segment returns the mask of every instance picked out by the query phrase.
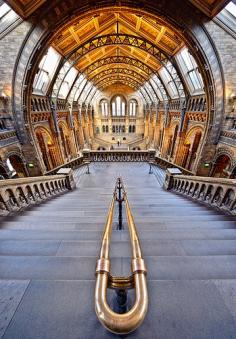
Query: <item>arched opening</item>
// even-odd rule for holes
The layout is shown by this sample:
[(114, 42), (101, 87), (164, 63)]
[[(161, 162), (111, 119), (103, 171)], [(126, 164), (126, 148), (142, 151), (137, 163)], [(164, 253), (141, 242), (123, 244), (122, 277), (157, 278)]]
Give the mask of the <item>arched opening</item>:
[(107, 117), (109, 115), (108, 106), (108, 101), (106, 99), (102, 99), (100, 102), (100, 111), (102, 115), (102, 116)]
[(58, 149), (55, 144), (54, 145), (53, 139), (49, 131), (45, 129), (39, 128), (35, 130), (35, 132), (36, 136), (38, 145), (41, 152), (43, 162), (45, 166), (47, 171), (48, 171), (56, 167), (60, 164), (60, 158)]
[(111, 103), (112, 116), (118, 117), (125, 116), (126, 112), (126, 102), (125, 98), (121, 95), (116, 95), (116, 96), (112, 98)]
[(65, 125), (61, 123), (60, 125), (59, 123), (59, 128), (62, 145), (63, 152), (64, 156), (67, 161), (70, 160), (72, 155), (71, 142), (69, 133)]
[(193, 169), (195, 160), (196, 160), (197, 154), (201, 139), (202, 135), (202, 133), (201, 131), (197, 131), (195, 135), (191, 150), (190, 156), (188, 162), (188, 169), (191, 170)]
[(183, 159), (182, 166), (188, 169), (189, 170), (193, 170), (195, 167), (197, 157), (202, 138), (202, 130), (197, 127), (190, 130), (185, 140), (183, 148)]
[(1, 164), (0, 167), (0, 180), (7, 179), (8, 179), (8, 175), (6, 170)]
[(179, 127), (177, 124), (174, 129), (173, 137), (172, 138), (172, 142), (169, 155), (170, 155), (170, 158), (174, 157), (177, 146), (176, 144), (178, 132)]
[(183, 150), (182, 163), (182, 167), (186, 168), (185, 167), (187, 166), (188, 158), (190, 153), (190, 149), (191, 145), (189, 141), (187, 141), (184, 143)]
[(13, 177), (17, 177), (21, 178), (22, 177), (26, 177), (27, 175), (27, 173), (25, 165), (21, 157), (18, 155), (12, 154), (14, 155), (10, 155), (7, 161), (9, 168), (12, 172)]
[(230, 175), (228, 173), (227, 171), (230, 165), (231, 161), (228, 155), (224, 154), (220, 154), (222, 155), (218, 156), (215, 162), (215, 164), (213, 168), (212, 175), (213, 177), (226, 178)]
[(231, 173), (230, 178), (232, 179), (236, 179), (236, 167), (234, 167), (233, 171)]
[(136, 116), (137, 112), (138, 105), (137, 100), (133, 99), (131, 101), (130, 99), (129, 106), (129, 116)]

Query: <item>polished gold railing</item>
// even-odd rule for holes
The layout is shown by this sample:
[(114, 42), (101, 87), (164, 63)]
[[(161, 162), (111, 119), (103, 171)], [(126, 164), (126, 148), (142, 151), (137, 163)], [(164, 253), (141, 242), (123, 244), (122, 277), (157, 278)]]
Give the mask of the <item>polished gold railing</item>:
[[(126, 334), (131, 332), (140, 326), (144, 319), (148, 308), (148, 297), (146, 277), (147, 272), (141, 251), (139, 239), (125, 189), (122, 182), (123, 198), (126, 209), (127, 220), (132, 248), (132, 260), (131, 267), (132, 275), (128, 277), (113, 277), (110, 273), (110, 263), (109, 252), (112, 228), (115, 203), (117, 199), (117, 193), (118, 181), (117, 181), (110, 207), (102, 240), (100, 255), (97, 263), (96, 272), (95, 303), (95, 310), (98, 318), (105, 328), (114, 333), (119, 334)], [(114, 312), (109, 306), (107, 302), (107, 289), (110, 288), (124, 290), (134, 288), (136, 299), (132, 308), (126, 313), (122, 314)]]

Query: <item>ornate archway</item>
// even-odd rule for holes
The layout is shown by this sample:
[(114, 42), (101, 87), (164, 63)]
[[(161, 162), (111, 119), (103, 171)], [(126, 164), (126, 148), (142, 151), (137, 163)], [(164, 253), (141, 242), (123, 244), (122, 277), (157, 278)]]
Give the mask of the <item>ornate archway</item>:
[(42, 157), (42, 158), (46, 171), (49, 171), (58, 166), (61, 164), (61, 160), (60, 151), (58, 145), (56, 144), (54, 139), (51, 133), (48, 129), (40, 127), (39, 127), (35, 129), (35, 134), (38, 146), (40, 150)]

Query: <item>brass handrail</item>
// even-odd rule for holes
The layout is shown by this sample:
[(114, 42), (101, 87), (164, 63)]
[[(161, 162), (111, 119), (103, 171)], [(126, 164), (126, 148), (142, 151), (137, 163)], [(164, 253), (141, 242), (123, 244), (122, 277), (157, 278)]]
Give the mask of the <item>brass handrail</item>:
[[(96, 273), (95, 302), (95, 310), (98, 318), (105, 328), (114, 333), (119, 334), (127, 334), (133, 331), (140, 326), (144, 319), (148, 308), (148, 297), (146, 277), (147, 272), (144, 261), (142, 257), (139, 239), (125, 189), (122, 182), (124, 203), (125, 203), (127, 219), (131, 243), (132, 245), (132, 261), (131, 266), (132, 276), (119, 278), (110, 276), (110, 264), (109, 251), (115, 202), (116, 200), (116, 189), (119, 181), (117, 180), (113, 197), (111, 202), (103, 235), (100, 253), (100, 257), (97, 262)], [(112, 288), (125, 289), (134, 287), (135, 289), (136, 300), (133, 306), (127, 313), (121, 314), (114, 312), (109, 306), (107, 302), (107, 288)]]

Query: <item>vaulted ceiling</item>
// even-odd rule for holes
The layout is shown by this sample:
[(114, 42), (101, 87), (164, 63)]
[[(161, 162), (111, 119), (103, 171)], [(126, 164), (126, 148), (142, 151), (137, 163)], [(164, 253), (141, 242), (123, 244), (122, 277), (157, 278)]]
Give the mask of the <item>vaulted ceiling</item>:
[[(171, 30), (146, 16), (139, 16), (130, 12), (118, 11), (113, 12), (111, 11), (87, 17), (79, 22), (75, 22), (58, 33), (54, 38), (52, 46), (62, 55), (66, 57), (72, 53), (77, 47), (94, 38), (104, 36), (113, 36), (117, 34), (142, 38), (146, 41), (152, 41), (155, 46), (171, 57), (183, 46), (181, 39)], [(90, 50), (88, 46), (88, 52), (78, 60), (76, 67), (80, 72), (84, 72), (89, 80), (96, 84), (105, 78), (114, 75), (119, 78), (124, 75), (135, 80), (141, 85), (147, 81), (154, 70), (158, 70), (161, 65), (157, 58), (144, 49), (137, 48), (135, 44), (131, 45), (122, 44), (106, 45)]]
[[(75, 6), (75, 12), (67, 9), (74, 0), (6, 0), (9, 4), (22, 16), (37, 24), (41, 8), (52, 16), (60, 17), (61, 23), (56, 27), (50, 26), (50, 20), (47, 24), (51, 46), (63, 57), (53, 77), (52, 82), (47, 94), (51, 96), (59, 97), (54, 93), (60, 93), (60, 89), (66, 82), (65, 80), (71, 66), (75, 67), (79, 71), (70, 87), (75, 89), (81, 79), (80, 74), (84, 75), (89, 86), (94, 85), (99, 91), (115, 84), (126, 85), (133, 89), (147, 92), (147, 96), (159, 98), (158, 91), (162, 92), (161, 97), (169, 98), (168, 90), (169, 82), (174, 82), (179, 98), (184, 97), (188, 89), (182, 78), (175, 56), (185, 44), (179, 30), (167, 20), (165, 15), (155, 16), (141, 9), (133, 9), (123, 6), (112, 6), (100, 9), (97, 3), (96, 9), (84, 11), (82, 15), (78, 17)], [(209, 16), (226, 4), (230, 0), (183, 0), (180, 4), (195, 12), (194, 7), (187, 2), (189, 1)], [(163, 80), (162, 72), (157, 73), (163, 66), (167, 70), (170, 80)], [(154, 87), (159, 88), (155, 91), (153, 87), (154, 73), (157, 78)], [(166, 5), (165, 1), (162, 1), (162, 11)], [(197, 11), (196, 18), (200, 17), (198, 9)], [(70, 61), (69, 67), (67, 61)], [(168, 66), (172, 67), (171, 71)]]
[[(25, 18), (29, 17), (31, 15), (42, 5), (46, 2), (46, 0), (5, 0), (19, 15)], [(189, 1), (195, 6), (208, 16), (210, 17), (214, 17), (230, 0), (187, 0)], [(47, 1), (49, 3), (53, 2), (50, 0), (51, 1)]]

